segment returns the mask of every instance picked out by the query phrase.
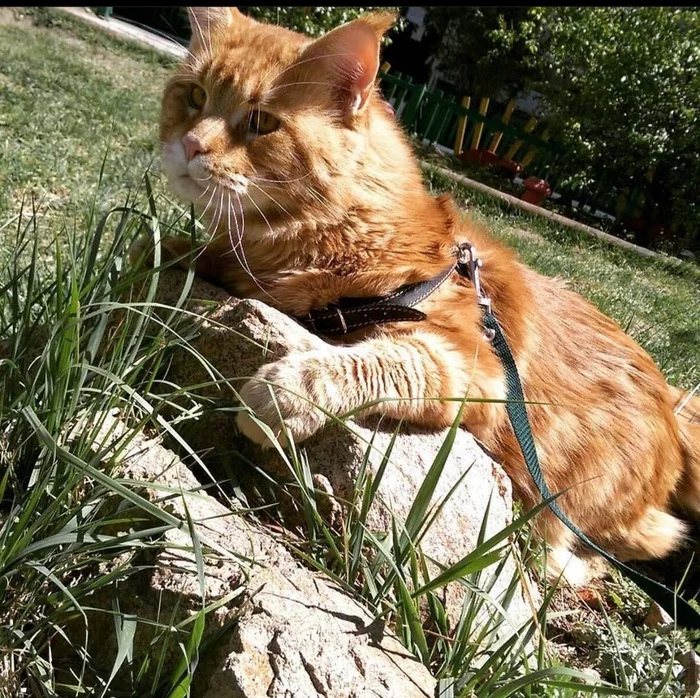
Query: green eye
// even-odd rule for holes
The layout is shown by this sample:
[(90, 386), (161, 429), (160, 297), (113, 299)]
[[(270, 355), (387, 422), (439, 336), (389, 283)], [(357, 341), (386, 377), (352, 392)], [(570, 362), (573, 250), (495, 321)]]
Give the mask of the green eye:
[(192, 85), (189, 92), (188, 99), (191, 106), (196, 109), (202, 109), (206, 103), (207, 97), (205, 90), (198, 85)]
[(253, 109), (250, 114), (249, 123), (249, 130), (252, 134), (259, 135), (266, 135), (276, 130), (280, 125), (281, 121), (269, 113), (258, 109)]

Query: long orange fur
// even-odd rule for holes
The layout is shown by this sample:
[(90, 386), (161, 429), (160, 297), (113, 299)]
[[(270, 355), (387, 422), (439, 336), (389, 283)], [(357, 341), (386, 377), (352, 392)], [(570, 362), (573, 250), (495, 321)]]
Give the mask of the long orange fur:
[[(197, 273), (239, 296), (254, 297), (296, 316), (346, 296), (375, 296), (435, 275), (452, 263), (455, 244), (468, 239), (483, 257), (483, 284), (514, 353), (523, 382), (534, 436), (549, 488), (556, 492), (572, 487), (559, 501), (564, 510), (590, 537), (623, 559), (662, 557), (680, 545), (687, 528), (671, 511), (675, 505), (697, 515), (700, 511), (700, 425), (675, 417), (674, 406), (683, 396), (669, 387), (650, 357), (610, 319), (559, 280), (547, 278), (519, 263), (514, 253), (459, 215), (448, 196), (433, 198), (423, 187), (420, 170), (406, 138), (373, 85), (378, 70), (380, 37), (392, 25), (392, 15), (374, 14), (343, 26), (315, 41), (285, 29), (258, 23), (230, 8), (195, 8), (190, 11), (193, 34), (189, 55), (165, 89), (161, 125), (164, 165), (175, 191), (201, 208), (212, 238), (197, 260)], [(484, 340), (474, 288), (457, 275), (417, 307), (428, 315), (425, 322), (392, 324), (358, 331), (324, 350), (293, 355), (266, 367), (242, 389), (242, 397), (259, 416), (280, 431), (278, 405), (288, 429), (299, 441), (321, 428), (327, 419), (311, 402), (339, 414), (379, 398), (397, 398), (377, 404), (372, 410), (437, 429), (450, 425), (459, 404), (434, 397), (505, 398), (503, 371), (489, 343)], [(522, 460), (502, 402), (466, 402), (462, 423), (500, 459), (524, 502), (530, 507), (540, 499)], [(554, 550), (554, 572), (566, 564), (576, 540), (549, 512), (539, 516), (539, 529)], [(277, 129), (262, 136), (248, 125), (263, 111), (280, 121)], [(190, 240), (170, 238), (163, 243), (168, 254), (179, 257), (189, 251)], [(265, 437), (248, 416), (242, 415), (238, 426), (251, 438), (263, 442)], [(196, 109), (187, 99), (195, 83), (206, 92), (206, 104)], [(190, 159), (182, 143), (185, 136), (198, 146)], [(274, 402), (266, 380), (277, 384)]]

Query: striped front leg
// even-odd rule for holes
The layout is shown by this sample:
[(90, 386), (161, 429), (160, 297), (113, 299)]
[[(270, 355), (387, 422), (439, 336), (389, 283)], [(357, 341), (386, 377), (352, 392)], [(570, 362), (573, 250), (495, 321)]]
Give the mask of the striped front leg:
[[(451, 424), (459, 408), (459, 402), (437, 400), (441, 397), (463, 398), (468, 388), (468, 371), (463, 356), (438, 334), (428, 331), (418, 330), (367, 340), (348, 347), (332, 347), (291, 355), (261, 368), (241, 389), (242, 401), (285, 442), (282, 421), (296, 442), (309, 438), (329, 420), (323, 410), (335, 415), (340, 415), (375, 401), (382, 401), (368, 407), (367, 413), (380, 413), (438, 428)], [(241, 412), (238, 417), (238, 428), (251, 440), (269, 447), (266, 437), (247, 412)], [(470, 386), (469, 393), (475, 396), (483, 396), (475, 386)]]

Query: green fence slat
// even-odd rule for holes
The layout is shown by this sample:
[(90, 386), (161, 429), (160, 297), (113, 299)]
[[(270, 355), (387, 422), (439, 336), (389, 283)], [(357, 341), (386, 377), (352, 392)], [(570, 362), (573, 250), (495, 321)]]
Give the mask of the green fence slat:
[(403, 110), (400, 108), (409, 100), (412, 90), (416, 88), (412, 83), (412, 78), (407, 75), (407, 79), (399, 81), (400, 94), (400, 98), (397, 97), (395, 105), (395, 109), (397, 116), (403, 123), (402, 114), (405, 110), (405, 105)]
[(437, 90), (434, 94), (436, 98), (434, 101), (434, 106), (431, 111), (429, 120), (424, 133), (424, 137), (428, 139), (431, 143), (435, 141), (430, 138), (430, 132), (440, 113), (444, 110), (444, 106), (441, 104), (441, 100), (444, 96), (444, 92), (441, 90)]
[(451, 126), (446, 135), (445, 141), (447, 141), (442, 145), (447, 145), (447, 147), (453, 147), (456, 139), (458, 124), (458, 117), (454, 114), (451, 122)]
[(403, 115), (402, 122), (407, 129), (411, 130), (414, 126), (420, 105), (426, 93), (426, 85), (417, 85), (413, 87), (412, 94), (404, 111)]
[(388, 96), (388, 101), (392, 101), (391, 100), (395, 95), (399, 87), (398, 83), (396, 82), (392, 82), (391, 85), (391, 90)]
[[(445, 145), (441, 141), (444, 131), (451, 118), (456, 124), (456, 116), (454, 111), (448, 107), (443, 110), (443, 116), (439, 126), (433, 142), (438, 144)], [(453, 139), (452, 143), (455, 141)]]

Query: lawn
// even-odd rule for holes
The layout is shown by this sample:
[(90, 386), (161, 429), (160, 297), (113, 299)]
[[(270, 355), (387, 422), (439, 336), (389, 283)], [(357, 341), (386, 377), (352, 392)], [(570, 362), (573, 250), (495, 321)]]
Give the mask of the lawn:
[(522, 261), (548, 276), (557, 276), (567, 280), (571, 288), (588, 298), (617, 322), (652, 355), (670, 383), (689, 389), (700, 383), (700, 274), (688, 264), (678, 265), (658, 262), (611, 245), (508, 205), (488, 195), (463, 187), (436, 173), (428, 173), (427, 178), (435, 191), (451, 191), (476, 221), (484, 225), (497, 237), (517, 250)]
[[(51, 321), (55, 338), (33, 370), (33, 384), (11, 366), (0, 378), (0, 430), (0, 463), (12, 477), (0, 475), (0, 598), (10, 589), (9, 602), (0, 604), (0, 642), (10, 640), (43, 669), (44, 646), (31, 643), (44, 632), (61, 628), (62, 616), (54, 614), (48, 620), (38, 612), (47, 602), (39, 583), (32, 587), (32, 576), (49, 568), (56, 579), (67, 569), (92, 570), (95, 563), (116, 554), (106, 536), (99, 547), (80, 548), (76, 520), (103, 523), (99, 517), (117, 515), (103, 502), (116, 491), (108, 476), (88, 481), (73, 466), (83, 457), (77, 449), (68, 465), (53, 457), (52, 447), (81, 409), (108, 411), (125, 382), (134, 393), (142, 389), (152, 399), (150, 365), (158, 365), (158, 343), (114, 339), (114, 357), (91, 355), (82, 360), (108, 363), (91, 373), (72, 362), (83, 340), (92, 348), (93, 338), (77, 340), (70, 321), (79, 309), (84, 313), (85, 332), (94, 332), (96, 347), (104, 331), (91, 309), (100, 308), (114, 271), (108, 257), (123, 254), (123, 246), (111, 247), (110, 228), (99, 241), (105, 261), (72, 259), (81, 273), (71, 278), (65, 262), (76, 249), (74, 242), (94, 228), (95, 214), (123, 204), (130, 191), (143, 197), (143, 173), (150, 167), (164, 220), (175, 210), (168, 202), (157, 165), (157, 129), (160, 94), (171, 60), (115, 39), (50, 10), (41, 10), (23, 18), (9, 9), (0, 9), (0, 102), (0, 287), (13, 294), (3, 262), (16, 256), (18, 212), (35, 206), (39, 281), (28, 281), (25, 272), (17, 299), (35, 298), (26, 312), (19, 301), (0, 298), (0, 317), (12, 316), (11, 329), (28, 320), (33, 313)], [(670, 382), (689, 388), (700, 382), (700, 291), (696, 271), (655, 263), (562, 228), (429, 173), (425, 180), (437, 191), (451, 191), (473, 217), (519, 251), (522, 260), (546, 274), (562, 276), (621, 324), (654, 356)], [(674, 639), (660, 639), (648, 630), (642, 640), (603, 622), (596, 631), (608, 645), (598, 655), (611, 658), (610, 680), (622, 671), (629, 686), (646, 687), (662, 682)], [(622, 612), (638, 613), (640, 601), (624, 583), (612, 586)], [(49, 562), (48, 546), (35, 540), (54, 540), (58, 532), (77, 544), (72, 552), (58, 545)], [(10, 544), (32, 552), (33, 569), (14, 565), (20, 553), (9, 554)], [(75, 577), (71, 600), (89, 592), (90, 576)], [(56, 482), (66, 492), (78, 493), (65, 507), (55, 495)], [(582, 693), (550, 690), (530, 695), (573, 696)], [(16, 632), (3, 636), (5, 618), (11, 618)], [(22, 526), (13, 526), (5, 510), (15, 511)], [(57, 275), (67, 286), (60, 294), (52, 284)], [(33, 289), (43, 286), (51, 296), (49, 302)], [(591, 639), (572, 638), (580, 645), (596, 645)], [(573, 656), (571, 664), (583, 666), (588, 660)], [(0, 655), (0, 697), (3, 692)]]
[[(157, 117), (160, 99), (159, 88), (168, 72), (166, 67), (171, 60), (110, 37), (61, 15), (47, 10), (38, 10), (36, 15), (21, 17), (10, 8), (0, 8), (0, 104), (0, 221), (5, 223), (18, 213), (22, 205), (26, 211), (34, 206), (41, 215), (37, 217), (43, 239), (50, 243), (62, 222), (84, 219), (103, 169), (98, 209), (105, 210), (123, 202), (127, 189), (138, 185), (157, 152)], [(0, 261), (13, 227), (7, 225), (0, 234)], [(54, 26), (34, 26), (32, 19)]]

